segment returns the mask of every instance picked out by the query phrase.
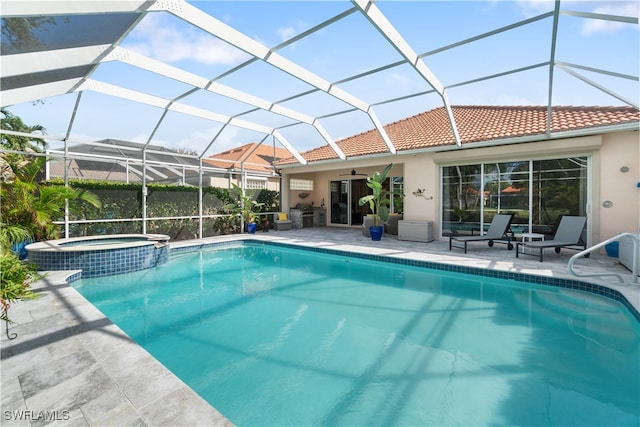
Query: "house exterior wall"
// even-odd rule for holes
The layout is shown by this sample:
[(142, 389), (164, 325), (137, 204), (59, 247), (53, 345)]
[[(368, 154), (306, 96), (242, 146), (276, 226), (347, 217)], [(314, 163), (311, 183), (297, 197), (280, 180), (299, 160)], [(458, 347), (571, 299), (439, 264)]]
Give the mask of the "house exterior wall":
[[(438, 175), (439, 171), (437, 166), (433, 160), (433, 153), (422, 153), (424, 154), (398, 156), (393, 162), (403, 163), (404, 181), (404, 208), (403, 219), (414, 221), (433, 221), (433, 232), (435, 236), (440, 236), (440, 231), (438, 221), (439, 198), (440, 188)], [(418, 190), (423, 190), (425, 196), (419, 196), (413, 195)]]
[[(640, 144), (638, 132), (626, 132), (624, 133), (609, 134), (603, 136), (603, 142), (599, 155), (600, 166), (597, 186), (593, 184), (599, 194), (598, 204), (594, 199), (594, 209), (599, 210), (600, 222), (600, 241), (610, 238), (622, 232), (640, 232), (640, 190), (637, 186), (640, 181)], [(613, 204), (608, 209), (602, 205), (608, 200)], [(629, 168), (624, 173), (623, 167)]]
[(208, 183), (203, 183), (203, 185), (207, 185), (211, 187), (224, 188), (228, 188), (232, 185), (230, 185), (231, 180), (227, 177), (209, 177)]
[[(444, 166), (460, 165), (487, 162), (525, 160), (539, 160), (566, 157), (586, 156), (590, 159), (587, 210), (589, 221), (588, 238), (591, 245), (623, 232), (640, 231), (640, 190), (637, 186), (640, 181), (640, 145), (637, 132), (618, 132), (608, 134), (495, 146), (484, 146), (446, 151), (386, 156), (342, 162), (334, 162), (283, 169), (283, 206), (287, 209), (299, 202), (296, 191), (289, 191), (288, 178), (294, 176), (314, 180), (314, 191), (303, 201), (320, 207), (323, 197), (327, 205), (329, 198), (329, 184), (330, 180), (349, 179), (345, 174), (353, 168), (359, 173), (370, 174), (385, 167), (390, 162), (394, 162), (393, 176), (404, 175), (404, 218), (411, 220), (434, 221), (434, 236), (441, 236), (440, 224), (441, 216), (441, 186), (440, 169)], [(423, 188), (426, 197), (417, 197), (412, 193)], [(613, 203), (612, 207), (606, 209), (602, 204), (606, 199)], [(624, 165), (628, 168), (627, 173), (620, 170)]]

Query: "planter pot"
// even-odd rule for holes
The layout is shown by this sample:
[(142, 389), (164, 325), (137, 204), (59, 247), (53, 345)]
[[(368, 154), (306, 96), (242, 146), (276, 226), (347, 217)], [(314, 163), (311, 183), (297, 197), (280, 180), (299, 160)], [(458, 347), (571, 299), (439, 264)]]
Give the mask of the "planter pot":
[(246, 225), (246, 230), (247, 232), (252, 234), (256, 232), (257, 224), (255, 223), (250, 223)]
[(619, 242), (615, 241), (617, 242), (612, 242), (605, 245), (605, 249), (608, 256), (611, 257), (619, 257)]
[(17, 243), (12, 246), (12, 250), (17, 256), (18, 254), (19, 259), (22, 260), (26, 259), (28, 255), (26, 248), (27, 245), (34, 242), (33, 240), (27, 240), (29, 241), (25, 241)]
[(384, 227), (382, 226), (371, 226), (369, 229), (372, 241), (377, 241), (381, 240), (384, 231)]

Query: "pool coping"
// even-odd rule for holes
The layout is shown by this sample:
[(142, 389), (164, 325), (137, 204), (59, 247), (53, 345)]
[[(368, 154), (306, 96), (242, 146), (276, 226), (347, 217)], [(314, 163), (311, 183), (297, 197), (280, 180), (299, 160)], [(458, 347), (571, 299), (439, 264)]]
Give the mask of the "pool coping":
[[(39, 414), (33, 410), (43, 406), (46, 415), (60, 415), (70, 418), (55, 421), (61, 425), (67, 422), (92, 426), (134, 424), (159, 425), (212, 425), (229, 426), (233, 424), (130, 338), (69, 284), (81, 277), (79, 271), (49, 272), (46, 277), (31, 287), (41, 294), (37, 300), (16, 303), (9, 313), (15, 323), (9, 333), (19, 333), (19, 339), (11, 341), (2, 335), (2, 409), (33, 417)], [(401, 263), (426, 262), (445, 264), (449, 269), (464, 263), (467, 268), (477, 268), (502, 272), (538, 276), (543, 283), (554, 278), (557, 272), (542, 268), (540, 264), (518, 262), (523, 265), (517, 268), (510, 262), (487, 261), (472, 256), (445, 252), (434, 245), (435, 251), (430, 253), (394, 249), (381, 245), (370, 246), (360, 243), (313, 239), (294, 232), (251, 235), (243, 234), (171, 243), (171, 253), (178, 254), (216, 245), (238, 244), (244, 242), (263, 243), (268, 242), (331, 252), (341, 251), (365, 257), (397, 258)], [(608, 283), (602, 284), (596, 279), (576, 281), (594, 284), (619, 291), (636, 311), (640, 305), (640, 287)], [(5, 414), (2, 425), (43, 425), (42, 420), (8, 419)], [(70, 360), (81, 361), (85, 369), (73, 368), (77, 375), (68, 373)], [(561, 274), (558, 280), (576, 280)]]
[[(31, 243), (26, 246), (26, 250), (34, 252), (72, 252), (81, 250), (86, 252), (93, 251), (101, 251), (149, 245), (155, 245), (161, 243), (169, 243), (170, 239), (170, 235), (156, 234), (117, 234), (119, 235), (89, 236), (75, 237)], [(88, 244), (79, 246), (75, 245), (70, 245), (70, 243), (91, 242), (114, 240), (123, 239), (132, 241), (109, 244), (92, 245)], [(142, 240), (143, 236), (147, 240)], [(132, 240), (136, 238), (140, 240)]]
[(17, 323), (9, 329), (10, 334), (17, 334), (17, 339), (9, 341), (3, 334), (1, 352), (2, 426), (44, 425), (48, 423), (95, 426), (116, 425), (145, 425), (154, 426), (197, 425), (232, 426), (232, 423), (119, 328), (69, 284), (69, 280), (80, 277), (80, 271), (57, 271), (47, 273), (45, 277), (31, 286), (39, 295), (38, 299), (16, 303), (10, 310), (8, 315)]

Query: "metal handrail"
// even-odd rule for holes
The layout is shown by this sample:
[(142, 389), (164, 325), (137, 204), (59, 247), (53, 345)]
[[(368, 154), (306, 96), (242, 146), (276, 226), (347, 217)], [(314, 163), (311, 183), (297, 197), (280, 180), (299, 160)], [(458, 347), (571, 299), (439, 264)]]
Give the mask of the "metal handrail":
[(608, 275), (616, 276), (621, 283), (624, 283), (624, 277), (616, 273), (584, 274), (579, 274), (574, 270), (573, 265), (576, 259), (580, 258), (597, 250), (612, 242), (619, 242), (623, 238), (627, 237), (632, 239), (633, 245), (632, 272), (633, 279), (632, 280), (633, 283), (638, 283), (638, 275), (639, 271), (638, 258), (640, 247), (640, 239), (634, 234), (625, 232), (590, 247), (572, 256), (568, 263), (568, 269), (574, 276), (581, 277), (610, 276)]

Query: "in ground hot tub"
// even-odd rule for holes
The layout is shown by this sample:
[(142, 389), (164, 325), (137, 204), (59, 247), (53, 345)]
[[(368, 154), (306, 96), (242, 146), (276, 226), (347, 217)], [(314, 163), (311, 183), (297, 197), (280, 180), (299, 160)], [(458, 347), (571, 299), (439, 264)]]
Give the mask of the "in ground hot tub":
[(123, 234), (119, 235), (89, 236), (45, 241), (30, 244), (26, 246), (29, 261), (38, 266), (39, 270), (45, 271), (66, 270), (82, 270), (82, 277), (94, 277), (135, 271), (153, 267), (164, 263), (168, 260), (170, 248), (169, 244), (170, 236), (155, 234)]

